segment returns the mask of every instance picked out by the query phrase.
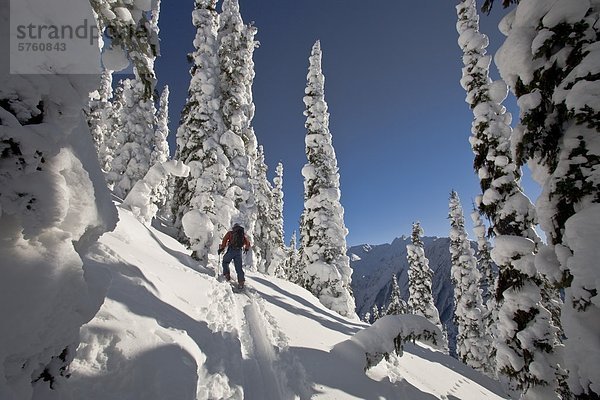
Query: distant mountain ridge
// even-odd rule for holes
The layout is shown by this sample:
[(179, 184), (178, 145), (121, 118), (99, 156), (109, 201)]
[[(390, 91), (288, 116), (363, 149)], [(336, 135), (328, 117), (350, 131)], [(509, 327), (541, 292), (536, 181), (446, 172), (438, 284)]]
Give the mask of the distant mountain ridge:
[[(350, 247), (348, 251), (353, 271), (352, 280), (352, 287), (356, 301), (356, 312), (362, 318), (366, 313), (371, 311), (374, 304), (387, 306), (390, 295), (392, 275), (396, 274), (403, 298), (408, 299), (408, 266), (406, 245), (411, 244), (411, 238), (404, 235), (387, 244), (375, 245), (366, 244)], [(438, 309), (443, 325), (447, 328), (450, 344), (450, 351), (454, 351), (456, 328), (453, 322), (454, 305), (453, 296), (453, 286), (451, 282), (451, 258), (449, 250), (450, 238), (423, 237), (425, 254), (429, 261), (429, 265), (433, 272), (432, 287), (435, 304)], [(472, 247), (476, 249), (476, 244), (472, 241)]]

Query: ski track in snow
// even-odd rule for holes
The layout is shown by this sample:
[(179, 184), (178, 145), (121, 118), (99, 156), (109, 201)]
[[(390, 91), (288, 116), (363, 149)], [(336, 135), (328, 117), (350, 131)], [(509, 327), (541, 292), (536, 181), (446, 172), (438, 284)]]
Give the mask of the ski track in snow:
[[(245, 385), (247, 389), (245, 393), (248, 398), (265, 399), (283, 399), (289, 396), (284, 395), (286, 389), (277, 375), (274, 368), (278, 360), (276, 349), (279, 350), (269, 339), (269, 333), (266, 319), (263, 315), (266, 311), (263, 306), (259, 311), (259, 306), (255, 295), (246, 297), (250, 300), (245, 302), (239, 301), (243, 307), (244, 316), (242, 328), (240, 334), (242, 337), (241, 343), (245, 347), (241, 353), (248, 357), (244, 361), (244, 382), (259, 382), (263, 384)], [(244, 293), (235, 297), (240, 300), (245, 298)]]
[[(293, 357), (287, 357), (287, 339), (282, 331), (278, 327), (273, 316), (269, 314), (259, 293), (248, 287), (239, 292), (235, 291), (229, 283), (214, 280), (211, 284), (213, 289), (209, 296), (212, 301), (209, 306), (199, 309), (199, 313), (207, 320), (212, 321), (209, 327), (215, 332), (229, 332), (238, 336), (240, 348), (237, 354), (241, 354), (240, 364), (242, 385), (238, 389), (230, 387), (232, 393), (237, 393), (234, 398), (240, 398), (268, 400), (281, 400), (298, 398), (299, 394), (294, 392), (287, 384), (305, 376), (304, 369)], [(199, 393), (211, 393), (210, 387), (200, 385)], [(295, 375), (288, 377), (287, 370)]]
[(288, 377), (285, 371), (291, 371), (296, 377), (305, 375), (303, 367), (290, 357), (279, 357), (287, 354), (287, 339), (265, 307), (264, 302), (259, 293), (249, 287), (242, 291), (234, 294), (234, 298), (237, 317), (236, 321), (240, 338), (244, 387), (244, 397), (250, 399), (273, 400), (281, 400), (298, 398), (293, 389), (287, 386), (295, 377)]

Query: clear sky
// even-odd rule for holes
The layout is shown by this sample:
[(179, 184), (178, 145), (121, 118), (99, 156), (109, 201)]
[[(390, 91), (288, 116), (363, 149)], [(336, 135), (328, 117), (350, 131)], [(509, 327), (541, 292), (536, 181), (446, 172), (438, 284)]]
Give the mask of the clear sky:
[[(412, 221), (420, 220), (426, 235), (447, 236), (450, 227), (447, 218), (449, 193), (453, 188), (461, 197), (469, 229), (472, 200), (479, 192), (478, 182), (472, 168), (473, 156), (468, 142), (472, 116), (459, 83), (462, 65), (462, 53), (457, 44), (455, 2), (432, 0), (405, 1), (387, 0), (371, 3), (354, 0), (239, 0), (244, 22), (254, 21), (260, 46), (254, 54), (256, 76), (253, 89), (256, 112), (253, 124), (259, 143), (264, 145), (270, 178), (278, 161), (284, 163), (285, 221), (286, 239), (297, 229), (303, 206), (303, 182), (300, 169), (305, 164), (303, 98), (311, 46), (317, 39), (321, 40), (326, 99), (331, 114), (330, 127), (340, 169), (342, 198), (349, 245), (390, 243), (395, 237), (410, 234)], [(163, 1), (160, 20), (162, 57), (156, 63), (159, 91), (167, 83), (170, 87), (171, 136), (174, 135), (186, 97), (190, 78), (186, 54), (191, 51), (195, 30), (191, 23), (192, 0)], [(503, 39), (497, 28), (498, 20), (506, 11), (496, 6), (493, 15), (481, 17), (481, 30), (491, 37), (490, 49), (495, 50)]]

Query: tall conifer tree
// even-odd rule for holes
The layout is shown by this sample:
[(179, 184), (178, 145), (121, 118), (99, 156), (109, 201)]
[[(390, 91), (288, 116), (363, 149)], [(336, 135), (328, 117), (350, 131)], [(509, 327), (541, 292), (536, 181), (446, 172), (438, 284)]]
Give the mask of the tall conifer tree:
[(400, 288), (397, 281), (397, 276), (393, 273), (391, 286), (390, 301), (386, 310), (386, 315), (399, 315), (407, 313), (407, 304), (402, 298)]
[(465, 230), (463, 210), (457, 193), (453, 190), (450, 195), (449, 210), (449, 216), (451, 228), (450, 233), (450, 250), (452, 266), (451, 271), (451, 279), (454, 286), (454, 304), (455, 308), (454, 321), (458, 329), (457, 340), (457, 353), (460, 359), (468, 365), (482, 372), (491, 372), (488, 356), (488, 350), (491, 345), (490, 340), (483, 328), (483, 316), (484, 312), (483, 303), (479, 286), (480, 275), (477, 266), (476, 260)]
[(424, 244), (421, 238), (424, 233), (422, 228), (419, 222), (415, 222), (412, 227), (411, 244), (407, 246), (407, 257), (409, 265), (408, 275), (409, 277), (409, 298), (408, 302), (409, 312), (416, 315), (421, 315), (437, 326), (442, 330), (442, 325), (440, 320), (439, 313), (435, 305), (432, 292), (432, 281), (433, 273), (429, 266), (429, 261), (424, 252)]
[[(224, 0), (220, 17), (218, 33), (218, 53), (220, 90), (222, 97), (222, 112), (225, 131), (220, 140), (230, 163), (226, 171), (231, 182), (227, 191), (229, 199), (233, 199), (237, 214), (235, 218), (243, 224), (252, 242), (258, 211), (255, 201), (254, 167), (258, 149), (257, 141), (251, 124), (254, 114), (254, 106), (252, 96), (252, 88), (254, 73), (253, 53), (258, 44), (254, 39), (257, 31), (255, 27), (243, 24), (238, 0)], [(254, 261), (260, 265), (263, 261), (259, 255)]]
[[(492, 344), (498, 335), (497, 327), (498, 317), (498, 306), (495, 297), (498, 281), (497, 275), (494, 271), (495, 266), (491, 257), (491, 245), (487, 238), (487, 229), (482, 220), (480, 210), (477, 207), (471, 214), (471, 218), (473, 222), (473, 228), (478, 244), (477, 263), (481, 275), (480, 286), (484, 303), (484, 313), (482, 320), (486, 335), (491, 339), (488, 348), (488, 359), (491, 375), (495, 375), (496, 353), (496, 347)], [(477, 196), (476, 204), (480, 204), (482, 196)]]
[(90, 128), (91, 134), (95, 144), (101, 168), (105, 171), (107, 171), (113, 156), (109, 145), (111, 124), (112, 105), (111, 100), (113, 96), (112, 81), (112, 71), (104, 70), (102, 75), (102, 79), (98, 89), (90, 93), (89, 111), (87, 113), (88, 125)]
[[(170, 156), (169, 144), (168, 143), (169, 129), (168, 124), (169, 120), (168, 116), (169, 110), (169, 87), (166, 85), (161, 94), (159, 101), (159, 106), (155, 120), (155, 129), (151, 154), (150, 157), (150, 164), (153, 166), (158, 163), (162, 163), (168, 160)], [(160, 209), (164, 209), (168, 196), (168, 183), (171, 176), (166, 176), (158, 184), (153, 187), (152, 194), (152, 202), (157, 205)]]
[(123, 106), (118, 111), (121, 115), (122, 126), (116, 136), (118, 145), (114, 152), (114, 157), (110, 165), (110, 170), (107, 175), (107, 179), (116, 196), (124, 199), (137, 181), (141, 180), (151, 167), (151, 155), (154, 139), (155, 126), (154, 121), (156, 111), (153, 97), (145, 98), (145, 84), (138, 74), (135, 79), (125, 79), (122, 84)]
[[(208, 263), (208, 254), (216, 252), (219, 239), (230, 227), (232, 216), (236, 214), (235, 204), (229, 193), (233, 180), (228, 171), (232, 161), (223, 139), (225, 131), (221, 110), (222, 100), (220, 84), (220, 72), (217, 35), (219, 20), (216, 8), (217, 0), (196, 0), (192, 18), (196, 31), (194, 42), (195, 51), (188, 56), (193, 64), (190, 70), (191, 77), (186, 104), (182, 113), (181, 122), (177, 132), (177, 147), (176, 158), (186, 163), (191, 169), (190, 175), (186, 178), (175, 180), (173, 207), (175, 226), (180, 229), (180, 239), (189, 243), (194, 252), (195, 257), (203, 263)], [(182, 219), (190, 210), (198, 210), (203, 228), (201, 237), (188, 238), (183, 231)]]
[(553, 325), (551, 312), (543, 305), (542, 289), (544, 284), (533, 263), (539, 240), (533, 228), (535, 223), (535, 212), (529, 200), (523, 193), (519, 184), (520, 170), (514, 163), (510, 149), (511, 117), (501, 104), (507, 93), (506, 85), (501, 81), (492, 82), (488, 76), (491, 57), (484, 55), (489, 39), (479, 32), (478, 16), (474, 0), (464, 0), (457, 6), (459, 43), (464, 53), (463, 59), (464, 65), (461, 83), (467, 92), (467, 101), (473, 109), (475, 117), (470, 140), (475, 156), (474, 166), (479, 177), (482, 191), (480, 209), (492, 222), (495, 241), (492, 258), (499, 268), (498, 285), (496, 289), (496, 300), (499, 307), (496, 364), (498, 372), (511, 389), (518, 390), (527, 396), (551, 399), (558, 398), (559, 389), (556, 382), (561, 379), (560, 362), (554, 350), (559, 344), (557, 327)]
[(543, 188), (536, 204), (540, 225), (546, 234), (548, 244), (542, 247), (536, 258), (536, 267), (556, 285), (564, 289), (565, 300), (562, 306), (561, 320), (566, 338), (565, 343), (566, 366), (569, 371), (569, 387), (576, 396), (582, 398), (600, 398), (600, 377), (596, 367), (600, 346), (600, 271), (598, 267), (600, 234), (600, 149), (597, 142), (600, 135), (599, 69), (600, 9), (595, 1), (568, 1), (552, 2), (531, 1), (520, 3), (502, 30), (508, 37), (496, 56), (501, 74), (517, 97), (520, 110), (520, 121), (511, 139), (517, 165), (529, 164), (533, 177)]
[(319, 298), (322, 304), (344, 316), (354, 315), (355, 304), (350, 285), (352, 272), (346, 250), (346, 236), (348, 232), (343, 221), (344, 212), (340, 202), (339, 174), (336, 157), (329, 128), (329, 115), (324, 95), (324, 77), (321, 67), (322, 54), (319, 40), (313, 46), (310, 58), (310, 64), (307, 78), (308, 82), (304, 97), (307, 135), (305, 140), (308, 163), (303, 167), (302, 173), (304, 177), (304, 208), (301, 229), (304, 286)]
[(276, 273), (276, 276), (286, 279), (291, 282), (297, 284), (301, 285), (300, 253), (297, 246), (297, 238), (296, 231), (294, 231), (291, 237), (289, 245), (287, 249), (287, 254), (283, 270), (279, 273)]
[(495, 278), (493, 262), (491, 258), (491, 245), (487, 237), (487, 229), (482, 219), (478, 208), (475, 208), (471, 214), (471, 218), (473, 222), (473, 228), (478, 246), (477, 255), (477, 260), (478, 266), (481, 276), (480, 283), (480, 287), (482, 290), (482, 297), (484, 304), (487, 304), (489, 299), (493, 296)]
[(276, 175), (273, 180), (273, 187), (270, 198), (270, 213), (269, 217), (271, 225), (269, 233), (270, 248), (268, 254), (268, 272), (275, 275), (279, 274), (284, 265), (286, 257), (286, 250), (284, 240), (284, 220), (283, 209), (284, 205), (283, 178), (283, 163), (278, 163), (276, 170)]
[(273, 188), (267, 177), (267, 166), (265, 162), (263, 146), (259, 146), (257, 155), (254, 164), (253, 175), (254, 199), (257, 209), (257, 218), (254, 230), (254, 241), (255, 255), (259, 257), (260, 263), (257, 268), (261, 272), (267, 272), (268, 267), (267, 262), (272, 259), (272, 255), (275, 243), (271, 243), (271, 233), (274, 227), (274, 222), (272, 219), (272, 192)]

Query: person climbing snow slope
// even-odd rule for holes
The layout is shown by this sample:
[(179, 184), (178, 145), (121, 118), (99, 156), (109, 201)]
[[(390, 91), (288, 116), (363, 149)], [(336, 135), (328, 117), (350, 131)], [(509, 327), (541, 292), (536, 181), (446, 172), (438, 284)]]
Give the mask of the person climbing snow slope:
[(242, 249), (245, 253), (250, 249), (251, 245), (247, 237), (244, 232), (244, 228), (239, 223), (235, 223), (231, 229), (224, 237), (218, 251), (219, 255), (223, 253), (227, 246), (227, 251), (224, 256), (222, 261), (223, 275), (226, 281), (230, 281), (231, 280), (229, 265), (233, 260), (238, 281), (238, 286), (240, 289), (244, 287), (245, 279), (242, 262)]

